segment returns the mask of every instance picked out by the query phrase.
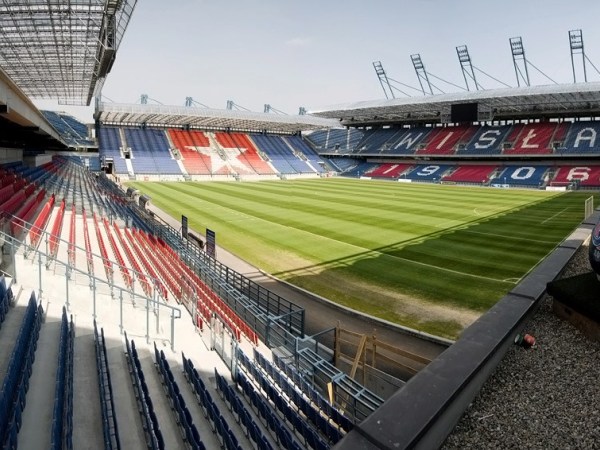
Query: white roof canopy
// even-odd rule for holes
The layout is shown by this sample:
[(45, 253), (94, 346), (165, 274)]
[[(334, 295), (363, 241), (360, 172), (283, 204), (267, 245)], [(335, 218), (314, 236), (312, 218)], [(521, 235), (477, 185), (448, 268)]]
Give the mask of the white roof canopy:
[(201, 129), (230, 130), (250, 132), (263, 132), (294, 133), (300, 131), (334, 127), (339, 126), (339, 121), (308, 115), (281, 115), (269, 113), (176, 106), (137, 104), (122, 104), (98, 102), (95, 118), (105, 125), (111, 125), (169, 127), (185, 127)]
[(311, 114), (321, 117), (338, 119), (341, 125), (354, 126), (409, 122), (445, 123), (449, 121), (450, 107), (455, 104), (468, 103), (477, 103), (482, 121), (491, 120), (505, 120), (525, 118), (531, 119), (541, 117), (582, 117), (600, 116), (600, 83), (584, 83), (497, 89), (444, 94), (429, 96), (358, 102), (345, 104), (311, 112)]

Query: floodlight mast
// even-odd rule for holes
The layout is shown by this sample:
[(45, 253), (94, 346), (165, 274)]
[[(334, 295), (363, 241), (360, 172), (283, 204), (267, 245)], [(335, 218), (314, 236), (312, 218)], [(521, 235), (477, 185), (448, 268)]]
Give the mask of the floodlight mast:
[(301, 106), (300, 106), (298, 111), (298, 115), (306, 115), (307, 111), (305, 107)]
[(479, 90), (480, 86), (477, 81), (469, 53), (466, 45), (456, 47), (457, 54), (461, 68), (467, 90), (471, 91), (469, 79), (470, 78), (474, 84), (475, 90)]
[(530, 81), (528, 69), (528, 62), (525, 55), (525, 52), (522, 41), (522, 39), (519, 35), (519, 37), (514, 37), (509, 39), (517, 83), (520, 88), (522, 79), (526, 86), (530, 86)]
[(576, 30), (569, 30), (570, 52), (572, 66), (573, 78), (573, 82), (577, 84), (577, 79), (575, 65), (575, 55), (580, 54), (582, 61), (584, 82), (587, 82), (586, 62), (586, 58), (582, 33), (581, 29)]
[(233, 109), (246, 111), (250, 112), (251, 110), (240, 105), (235, 103), (233, 100), (227, 100), (226, 107), (227, 110), (233, 110)]
[(148, 104), (148, 100), (150, 100), (158, 104), (163, 105), (163, 103), (155, 99), (151, 98), (146, 94), (141, 94), (140, 99), (140, 103), (144, 105)]
[[(389, 97), (395, 98), (394, 91), (393, 93), (392, 87), (385, 71), (382, 65), (381, 61), (376, 61), (372, 63), (379, 80), (381, 86), (387, 99), (391, 98)], [(387, 94), (389, 89), (389, 95)], [(387, 85), (387, 90), (386, 88)]]
[(284, 112), (273, 107), (269, 104), (265, 104), (264, 107), (264, 113), (268, 113), (273, 112), (277, 114), (287, 115), (288, 114)]
[(191, 107), (195, 105), (198, 105), (205, 108), (209, 108), (210, 110), (210, 107), (193, 99), (191, 96), (189, 96), (185, 98), (185, 106), (187, 107)]
[(429, 80), (428, 74), (426, 71), (420, 55), (421, 54), (412, 54), (411, 59), (417, 76), (423, 95), (428, 95), (424, 88), (423, 81), (425, 81), (427, 86), (429, 90), (429, 94), (433, 95), (432, 85)]

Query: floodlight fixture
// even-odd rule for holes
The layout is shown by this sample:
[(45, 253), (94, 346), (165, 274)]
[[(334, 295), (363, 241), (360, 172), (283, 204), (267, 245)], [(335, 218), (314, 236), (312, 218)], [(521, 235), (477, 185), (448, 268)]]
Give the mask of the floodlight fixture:
[(466, 45), (458, 46), (457, 45), (456, 50), (457, 54), (461, 68), (467, 90), (471, 91), (471, 83), (475, 89), (475, 90), (479, 90), (480, 86), (477, 82), (474, 70), (468, 49)]
[(518, 86), (521, 86), (521, 80), (526, 86), (530, 86), (530, 81), (528, 69), (528, 62), (526, 58), (522, 39), (519, 35), (519, 37), (514, 37), (509, 39), (517, 83)]
[(569, 30), (570, 53), (572, 66), (573, 80), (574, 83), (577, 83), (577, 77), (575, 65), (575, 55), (581, 55), (581, 61), (583, 69), (583, 74), (584, 82), (587, 82), (586, 57), (585, 53), (583, 37), (581, 28), (576, 30)]
[(394, 91), (393, 93), (392, 87), (385, 71), (381, 62), (382, 61), (376, 61), (372, 63), (375, 71), (385, 95), (386, 99), (395, 98)]
[(421, 58), (420, 54), (412, 54), (411, 59), (413, 64), (423, 95), (427, 95), (423, 82), (425, 82), (428, 89), (430, 95), (433, 95), (432, 85), (431, 84), (426, 70)]

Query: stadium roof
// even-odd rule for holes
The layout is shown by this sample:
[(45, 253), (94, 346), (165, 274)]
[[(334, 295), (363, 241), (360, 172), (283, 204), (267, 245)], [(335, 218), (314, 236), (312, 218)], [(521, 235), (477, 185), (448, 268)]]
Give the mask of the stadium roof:
[(429, 96), (358, 102), (335, 106), (325, 109), (311, 112), (311, 114), (321, 117), (338, 119), (342, 126), (358, 126), (384, 124), (424, 122), (429, 123), (449, 123), (451, 106), (457, 104), (478, 103), (479, 121), (541, 118), (546, 117), (591, 117), (600, 116), (600, 83), (585, 83), (497, 89), (444, 94)]
[(136, 4), (138, 0), (1, 0), (0, 5), (0, 66), (25, 94), (32, 98), (55, 99), (64, 104), (89, 105), (93, 97), (99, 93), (105, 78), (112, 66), (116, 53)]
[(300, 131), (335, 127), (339, 125), (339, 121), (308, 115), (284, 115), (243, 111), (174, 106), (139, 104), (120, 104), (99, 102), (96, 109), (95, 119), (104, 124), (110, 125), (172, 127), (186, 127), (202, 129), (228, 130), (260, 132), (294, 133)]

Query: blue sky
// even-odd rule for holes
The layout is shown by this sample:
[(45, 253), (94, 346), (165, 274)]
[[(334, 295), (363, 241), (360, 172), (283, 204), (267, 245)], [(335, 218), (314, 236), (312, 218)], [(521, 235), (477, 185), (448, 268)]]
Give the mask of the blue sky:
[[(135, 12), (103, 90), (105, 96), (118, 103), (136, 103), (142, 93), (164, 104), (183, 105), (187, 96), (215, 108), (223, 108), (229, 99), (251, 110), (262, 111), (265, 102), (287, 113), (296, 113), (299, 106), (315, 109), (346, 102), (384, 98), (372, 65), (373, 61), (380, 60), (391, 78), (415, 86), (419, 85), (410, 60), (411, 54), (420, 52), (428, 72), (464, 86), (455, 46), (466, 44), (477, 67), (511, 85), (516, 85), (508, 38), (522, 36), (528, 59), (560, 84), (572, 82), (568, 35), (570, 29), (582, 29), (588, 57), (600, 68), (600, 31), (597, 26), (600, 4), (597, 0), (560, 1), (556, 0), (373, 0), (369, 1), (309, 0), (299, 1), (277, 0), (139, 0)], [(478, 80), (486, 89), (502, 86), (478, 73)], [(548, 80), (530, 68), (532, 84), (549, 84)], [(600, 76), (588, 65), (588, 80), (600, 82)], [(447, 93), (458, 89), (437, 82)], [(80, 117), (90, 112), (72, 111)]]

